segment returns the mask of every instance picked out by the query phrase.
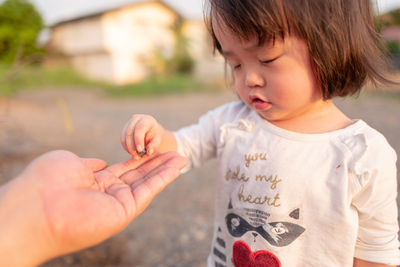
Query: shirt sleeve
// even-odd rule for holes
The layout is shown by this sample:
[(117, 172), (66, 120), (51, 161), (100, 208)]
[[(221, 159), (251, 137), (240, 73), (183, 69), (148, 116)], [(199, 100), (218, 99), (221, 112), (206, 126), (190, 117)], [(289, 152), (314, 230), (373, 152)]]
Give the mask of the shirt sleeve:
[(235, 102), (228, 103), (208, 112), (199, 119), (198, 123), (180, 129), (174, 132), (177, 142), (177, 149), (180, 154), (188, 159), (188, 164), (181, 172), (185, 172), (194, 167), (198, 167), (208, 160), (216, 156), (219, 145), (221, 145), (221, 132), (224, 125), (229, 124), (243, 117), (247, 116), (249, 111), (243, 102), (237, 101)]
[(194, 167), (198, 167), (206, 161), (216, 155), (216, 146), (218, 130), (218, 123), (220, 120), (219, 109), (210, 111), (201, 117), (197, 123), (180, 129), (174, 133), (177, 141), (178, 153), (187, 158), (188, 162), (187, 166), (181, 172), (185, 172)]
[(397, 193), (397, 176), (396, 163), (397, 157), (395, 152), (383, 137), (372, 144), (367, 144), (366, 150), (361, 159), (359, 160), (356, 173), (357, 191), (353, 196), (352, 204), (358, 210), (359, 223), (358, 236), (355, 251), (355, 257), (363, 260), (390, 265), (400, 265), (400, 254), (398, 236), (399, 227), (398, 224), (398, 209), (396, 201)]

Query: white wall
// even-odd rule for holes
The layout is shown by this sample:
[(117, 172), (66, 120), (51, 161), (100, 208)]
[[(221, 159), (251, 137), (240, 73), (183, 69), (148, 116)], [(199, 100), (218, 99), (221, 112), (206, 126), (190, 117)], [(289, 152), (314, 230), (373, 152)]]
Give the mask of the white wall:
[(73, 65), (79, 72), (83, 74), (87, 77), (94, 80), (104, 81), (113, 83), (116, 80), (112, 57), (107, 53), (90, 53), (92, 54), (77, 55), (72, 57), (71, 60)]
[(212, 41), (205, 24), (203, 20), (199, 19), (200, 20), (191, 20), (185, 22), (183, 30), (184, 34), (188, 40), (188, 50), (191, 56), (195, 61), (195, 66), (194, 73), (196, 77), (203, 81), (212, 83), (217, 80), (221, 80), (224, 76), (224, 61), (222, 57), (216, 52), (214, 56), (212, 45)]
[(55, 47), (59, 51), (67, 55), (78, 55), (90, 53), (94, 52), (105, 51), (104, 38), (102, 26), (101, 17), (97, 15), (97, 17), (90, 18), (83, 20), (74, 21), (63, 24), (58, 26), (53, 29), (52, 33), (51, 42), (51, 46)]
[(114, 62), (116, 82), (121, 84), (138, 81), (147, 76), (150, 72), (148, 65), (154, 55), (154, 52), (157, 48), (167, 55), (172, 53), (175, 42), (174, 34), (172, 28), (177, 17), (171, 10), (158, 3), (147, 3), (145, 4), (132, 5), (122, 9), (106, 13), (103, 18), (103, 22), (105, 41), (105, 45), (112, 56)]

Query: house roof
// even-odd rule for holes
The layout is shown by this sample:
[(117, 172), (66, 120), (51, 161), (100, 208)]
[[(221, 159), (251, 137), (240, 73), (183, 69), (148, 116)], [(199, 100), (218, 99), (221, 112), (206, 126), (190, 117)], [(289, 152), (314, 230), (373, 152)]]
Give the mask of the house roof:
[(105, 7), (101, 7), (97, 9), (80, 13), (76, 13), (75, 15), (69, 17), (58, 21), (50, 26), (51, 27), (55, 27), (61, 24), (63, 24), (69, 22), (78, 21), (80, 20), (99, 16), (107, 12), (120, 9), (127, 6), (135, 4), (150, 2), (158, 2), (170, 9), (174, 12), (180, 17), (182, 17), (182, 15), (175, 9), (172, 6), (161, 0), (129, 0), (128, 3)]

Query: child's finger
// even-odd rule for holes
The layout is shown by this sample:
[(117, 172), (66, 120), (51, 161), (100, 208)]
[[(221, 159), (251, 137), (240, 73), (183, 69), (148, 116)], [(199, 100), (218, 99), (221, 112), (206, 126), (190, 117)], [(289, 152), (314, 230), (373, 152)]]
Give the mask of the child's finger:
[(150, 121), (147, 119), (142, 118), (136, 125), (135, 128), (135, 133), (133, 137), (135, 148), (136, 152), (139, 153), (143, 151), (146, 147), (145, 141), (145, 137), (148, 132), (151, 128), (151, 121)]
[(148, 135), (147, 137), (146, 135), (146, 143), (147, 141), (146, 147), (147, 151), (146, 152), (147, 155), (152, 155), (157, 147), (159, 147), (160, 143), (161, 143), (161, 139), (160, 135), (156, 134), (153, 134), (153, 133), (151, 130)]
[(133, 116), (129, 123), (127, 125), (125, 132), (125, 142), (128, 153), (134, 156), (136, 154), (135, 141), (134, 137), (136, 134), (135, 129), (137, 124), (140, 120), (140, 117), (136, 116)]
[(134, 140), (133, 136), (135, 131), (129, 130), (129, 126), (125, 136), (125, 142), (127, 150), (129, 154), (134, 155), (136, 151), (135, 148)]
[(128, 152), (129, 154), (128, 148), (126, 142), (126, 132), (128, 125), (129, 124), (126, 124), (121, 132), (120, 139), (121, 145), (123, 146), (124, 150)]

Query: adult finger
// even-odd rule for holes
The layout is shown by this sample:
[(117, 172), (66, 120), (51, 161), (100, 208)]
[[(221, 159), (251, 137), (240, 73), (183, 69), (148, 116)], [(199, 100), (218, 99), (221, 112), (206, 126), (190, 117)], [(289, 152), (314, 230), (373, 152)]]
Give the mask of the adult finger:
[[(132, 194), (134, 200), (136, 212), (136, 216), (143, 212), (155, 196), (161, 192), (165, 187), (177, 178), (180, 174), (180, 169), (186, 164), (186, 160), (182, 157), (178, 156), (173, 158), (176, 161), (178, 158), (182, 166), (177, 165), (173, 167), (167, 165), (161, 165), (154, 169), (151, 173), (143, 179), (138, 180), (131, 186)], [(170, 161), (173, 159), (171, 157)]]
[(86, 166), (94, 172), (97, 172), (103, 170), (107, 165), (107, 164), (104, 160), (93, 158), (82, 158), (82, 159)]
[(145, 158), (135, 159), (133, 158), (126, 161), (117, 163), (110, 166), (106, 168), (106, 170), (114, 175), (114, 176), (119, 177), (123, 174), (131, 170), (135, 169), (143, 163), (146, 159)]
[(159, 173), (162, 168), (170, 168), (175, 169), (179, 171), (187, 164), (187, 160), (176, 152), (168, 152), (163, 154), (155, 154), (149, 157), (146, 161), (136, 168), (128, 172), (121, 176), (121, 180), (130, 185), (132, 185), (139, 180), (146, 179), (155, 175)]

